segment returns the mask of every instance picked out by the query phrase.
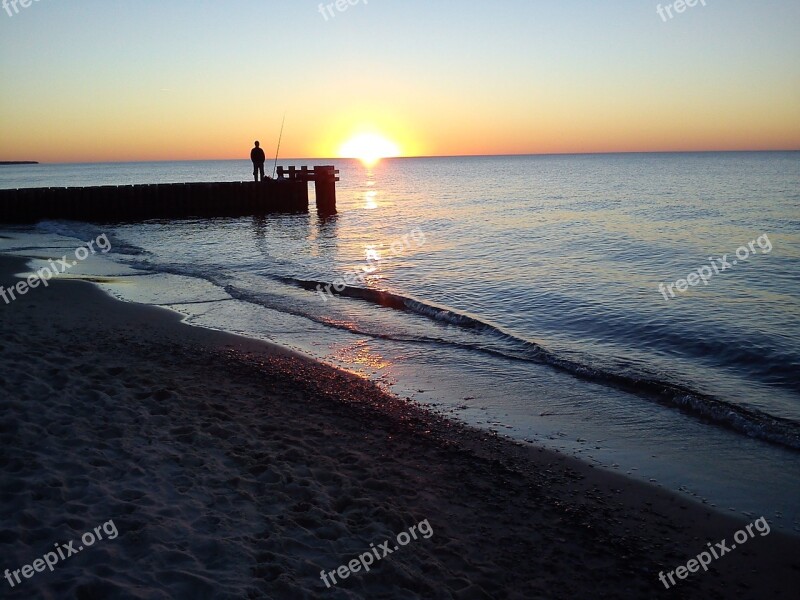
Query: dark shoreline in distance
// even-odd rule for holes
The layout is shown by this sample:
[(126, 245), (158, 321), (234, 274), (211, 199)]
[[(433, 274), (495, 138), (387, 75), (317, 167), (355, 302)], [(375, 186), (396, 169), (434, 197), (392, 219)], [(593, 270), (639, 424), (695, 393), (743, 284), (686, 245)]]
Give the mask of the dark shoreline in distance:
[(19, 165), (28, 165), (41, 164), (37, 161), (0, 161), (0, 166)]

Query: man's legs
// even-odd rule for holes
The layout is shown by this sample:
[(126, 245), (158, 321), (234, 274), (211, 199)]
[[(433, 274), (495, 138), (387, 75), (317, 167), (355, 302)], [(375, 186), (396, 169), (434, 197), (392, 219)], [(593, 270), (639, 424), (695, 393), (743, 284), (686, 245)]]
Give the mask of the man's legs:
[(255, 181), (258, 182), (259, 180), (259, 172), (260, 174), (262, 182), (264, 179), (264, 164), (254, 164), (254, 169), (253, 173)]

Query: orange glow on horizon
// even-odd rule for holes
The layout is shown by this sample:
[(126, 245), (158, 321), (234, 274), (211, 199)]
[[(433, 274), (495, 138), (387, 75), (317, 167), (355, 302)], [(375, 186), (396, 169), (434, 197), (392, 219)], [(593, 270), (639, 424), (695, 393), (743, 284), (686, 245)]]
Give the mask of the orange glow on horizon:
[[(649, 104), (620, 100), (619, 106), (583, 107), (577, 102), (564, 106), (542, 102), (538, 114), (525, 114), (524, 106), (508, 106), (502, 111), (486, 109), (478, 119), (472, 107), (448, 104), (388, 111), (365, 103), (317, 116), (309, 107), (298, 107), (288, 114), (278, 160), (353, 157), (368, 165), (383, 157), (585, 153), (768, 150), (800, 150), (800, 121), (792, 117), (796, 110), (789, 100), (755, 116), (745, 105), (714, 106), (698, 103), (690, 113), (667, 106), (655, 111)], [(41, 102), (16, 108), (15, 120), (4, 122), (0, 139), (0, 160), (36, 160), (44, 163), (200, 160), (237, 159), (248, 162), (253, 140), (259, 139), (270, 160), (274, 161), (281, 124), (279, 111), (274, 110), (254, 120), (243, 117), (244, 109), (216, 118), (200, 107), (190, 111), (177, 107), (158, 119), (150, 119), (148, 112), (134, 117), (114, 107), (88, 115), (80, 107), (62, 108), (70, 117), (56, 126), (41, 117), (48, 110)]]

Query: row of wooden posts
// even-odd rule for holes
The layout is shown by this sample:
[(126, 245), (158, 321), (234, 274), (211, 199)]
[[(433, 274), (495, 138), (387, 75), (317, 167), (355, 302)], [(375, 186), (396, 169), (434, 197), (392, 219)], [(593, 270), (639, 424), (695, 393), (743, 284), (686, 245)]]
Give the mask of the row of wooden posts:
[(278, 167), (278, 179), (268, 179), (262, 182), (212, 182), (54, 188), (33, 188), (0, 190), (0, 223), (31, 223), (47, 219), (61, 219), (97, 222), (134, 221), (138, 220), (259, 215), (284, 212), (309, 212), (308, 182), (314, 181), (315, 187), (317, 212), (324, 216), (336, 214), (336, 182), (340, 179), (334, 166), (303, 167), (299, 169), (292, 167)]

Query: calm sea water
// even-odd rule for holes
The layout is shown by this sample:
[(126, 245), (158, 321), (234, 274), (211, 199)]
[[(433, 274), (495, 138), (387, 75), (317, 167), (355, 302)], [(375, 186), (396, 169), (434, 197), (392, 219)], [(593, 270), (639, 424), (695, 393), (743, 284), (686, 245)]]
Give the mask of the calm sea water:
[[(467, 422), (519, 439), (537, 442), (701, 498), (721, 508), (764, 515), (786, 529), (799, 529), (800, 421), (800, 153), (711, 153), (403, 159), (386, 160), (369, 170), (356, 161), (334, 161), (341, 170), (338, 216), (324, 221), (312, 215), (164, 222), (107, 226), (50, 222), (40, 223), (24, 244), (13, 239), (4, 246), (68, 247), (105, 231), (115, 243), (110, 262), (79, 265), (84, 271), (119, 276), (108, 290), (130, 300), (166, 305), (186, 314), (191, 323), (268, 339), (377, 380), (396, 393), (433, 406)], [(248, 179), (250, 171), (247, 161), (55, 165), (0, 168), (0, 188)], [(331, 164), (327, 161), (280, 161), (284, 164)]]

